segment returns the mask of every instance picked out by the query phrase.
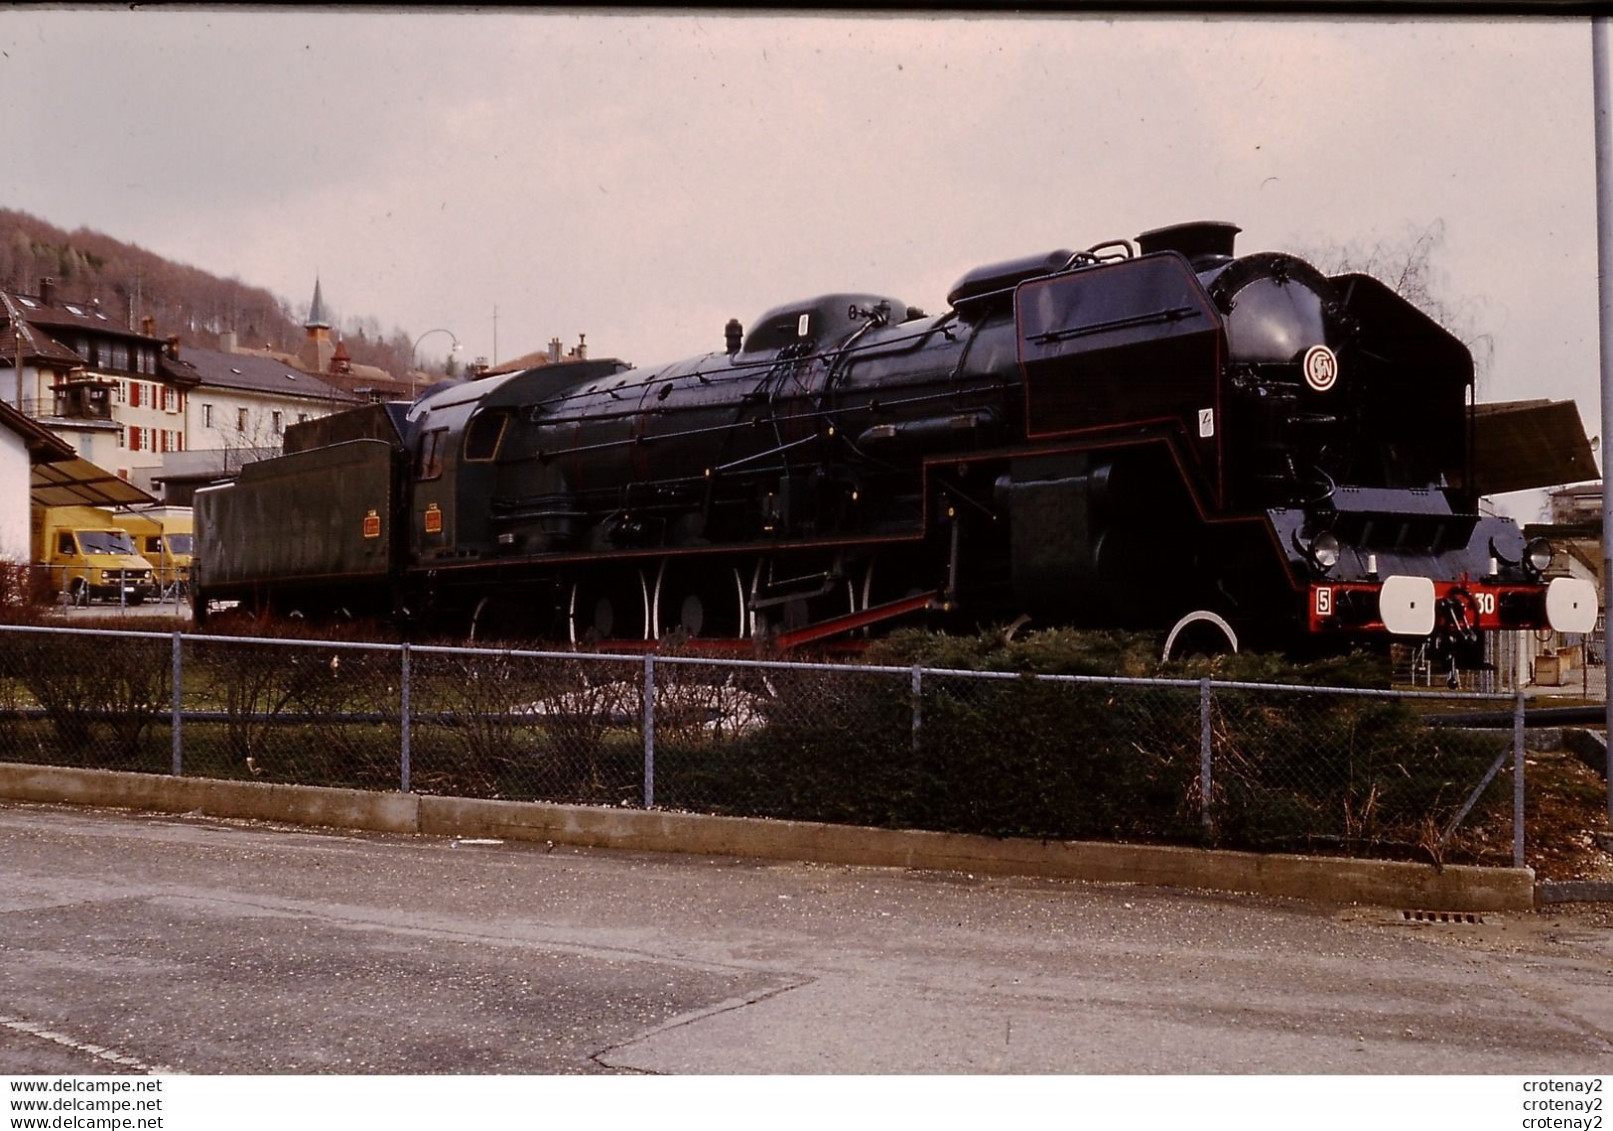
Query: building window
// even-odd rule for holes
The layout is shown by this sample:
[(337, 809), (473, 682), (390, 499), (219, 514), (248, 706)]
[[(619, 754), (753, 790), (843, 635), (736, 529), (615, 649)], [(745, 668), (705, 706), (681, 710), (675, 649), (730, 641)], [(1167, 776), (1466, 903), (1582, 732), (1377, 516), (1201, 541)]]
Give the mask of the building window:
[(242, 407), (237, 409), (237, 431), (244, 434), (247, 430), (248, 420), (248, 408)]
[(213, 427), (213, 406), (209, 403), (202, 404), (202, 421), (203, 427), (208, 428)]
[(272, 430), (275, 435), (280, 435), (283, 431), (283, 413), (279, 410), (272, 410)]
[(102, 368), (128, 371), (130, 367), (129, 362), (129, 347), (125, 344), (102, 341), (97, 347), (99, 363)]
[(305, 412), (299, 412), (297, 415), (297, 423), (306, 423), (309, 419), (309, 415)]
[(137, 426), (129, 426), (128, 449), (135, 451), (140, 450), (140, 428)]
[(141, 383), (132, 381), (128, 383), (130, 396), (129, 403), (131, 407), (139, 407), (141, 404)]

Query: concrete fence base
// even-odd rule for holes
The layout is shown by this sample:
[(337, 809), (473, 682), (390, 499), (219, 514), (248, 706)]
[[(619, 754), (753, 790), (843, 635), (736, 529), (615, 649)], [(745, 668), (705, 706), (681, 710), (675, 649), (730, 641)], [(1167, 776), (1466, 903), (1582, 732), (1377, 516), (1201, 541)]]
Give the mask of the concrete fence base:
[(0, 763), (0, 798), (206, 815), (396, 833), (543, 841), (577, 846), (1140, 884), (1290, 897), (1335, 904), (1361, 903), (1403, 909), (1450, 911), (1518, 911), (1534, 907), (1534, 870), (1454, 866), (1090, 842), (1046, 841), (667, 812), (486, 800)]

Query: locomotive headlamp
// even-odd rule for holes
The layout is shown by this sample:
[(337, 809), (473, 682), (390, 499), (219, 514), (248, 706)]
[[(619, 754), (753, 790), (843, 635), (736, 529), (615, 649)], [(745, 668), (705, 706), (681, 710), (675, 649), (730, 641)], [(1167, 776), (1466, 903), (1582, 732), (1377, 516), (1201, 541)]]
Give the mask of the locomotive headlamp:
[(1312, 538), (1307, 553), (1314, 565), (1324, 572), (1332, 569), (1339, 562), (1341, 549), (1338, 538), (1329, 531), (1324, 531)]
[(1526, 564), (1536, 574), (1542, 573), (1551, 566), (1554, 555), (1554, 549), (1548, 540), (1544, 538), (1536, 538), (1528, 543), (1525, 549), (1524, 558)]

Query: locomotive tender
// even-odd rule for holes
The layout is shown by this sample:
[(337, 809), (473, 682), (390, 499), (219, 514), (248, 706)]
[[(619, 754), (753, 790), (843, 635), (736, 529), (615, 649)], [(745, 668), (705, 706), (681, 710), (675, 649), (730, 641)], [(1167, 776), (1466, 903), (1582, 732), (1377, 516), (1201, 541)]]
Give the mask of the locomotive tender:
[(469, 621), (474, 633), (607, 641), (770, 640), (783, 647), (855, 632), (928, 609), (981, 621), (1028, 616), (1036, 623), (1159, 629), (1169, 653), (1261, 647), (1301, 651), (1375, 639), (1427, 640), (1454, 664), (1476, 662), (1481, 632), (1511, 627), (1590, 631), (1598, 605), (1588, 582), (1541, 578), (1552, 554), (1507, 519), (1479, 515), (1472, 463), (1473, 360), (1459, 340), (1370, 276), (1327, 276), (1287, 253), (1234, 254), (1235, 225), (1202, 222), (975, 269), (956, 283), (940, 316), (873, 294), (832, 294), (771, 309), (748, 332), (731, 320), (724, 350), (646, 370), (614, 360), (581, 360), (429, 389), (411, 405), (370, 406), (287, 429), (284, 456), (246, 466), (235, 481), (197, 492), (197, 615), (221, 599), (266, 608)]

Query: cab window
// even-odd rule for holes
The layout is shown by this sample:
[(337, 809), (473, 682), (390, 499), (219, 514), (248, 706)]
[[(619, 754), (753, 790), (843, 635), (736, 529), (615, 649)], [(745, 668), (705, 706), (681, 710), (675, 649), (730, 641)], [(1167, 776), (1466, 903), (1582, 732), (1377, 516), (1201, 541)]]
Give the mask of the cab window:
[(489, 461), (495, 458), (510, 415), (504, 412), (486, 412), (478, 415), (471, 420), (467, 428), (464, 444), (464, 458), (468, 461)]
[(422, 481), (439, 478), (443, 472), (443, 447), (447, 429), (436, 429), (422, 434), (417, 449), (415, 467), (415, 479)]

